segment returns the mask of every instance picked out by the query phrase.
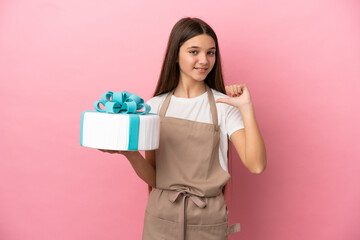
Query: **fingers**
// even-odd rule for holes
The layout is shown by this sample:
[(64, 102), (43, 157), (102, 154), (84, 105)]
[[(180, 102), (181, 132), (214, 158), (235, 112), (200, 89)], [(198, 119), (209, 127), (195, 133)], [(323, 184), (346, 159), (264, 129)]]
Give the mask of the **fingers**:
[(114, 150), (109, 150), (101, 149), (97, 149), (100, 151), (112, 154), (116, 153), (120, 153), (121, 155), (122, 151)]
[(225, 87), (226, 93), (228, 95), (231, 97), (237, 97), (241, 95), (243, 92), (245, 87), (246, 88), (247, 88), (246, 84), (237, 84), (235, 85), (230, 85)]

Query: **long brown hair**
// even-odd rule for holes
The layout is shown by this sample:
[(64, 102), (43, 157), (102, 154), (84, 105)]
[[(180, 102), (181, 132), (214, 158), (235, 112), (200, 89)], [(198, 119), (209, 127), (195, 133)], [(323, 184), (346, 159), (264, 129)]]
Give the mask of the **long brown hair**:
[(216, 48), (215, 54), (216, 58), (214, 66), (210, 73), (206, 76), (205, 82), (209, 87), (225, 94), (225, 89), (222, 72), (219, 47), (217, 37), (214, 31), (209, 25), (199, 18), (193, 18), (187, 17), (179, 20), (174, 26), (170, 34), (164, 60), (158, 82), (155, 90), (153, 96), (156, 96), (170, 91), (176, 88), (179, 82), (179, 77), (180, 73), (179, 66), (177, 62), (180, 46), (186, 41), (198, 35), (205, 34), (211, 36), (215, 42)]

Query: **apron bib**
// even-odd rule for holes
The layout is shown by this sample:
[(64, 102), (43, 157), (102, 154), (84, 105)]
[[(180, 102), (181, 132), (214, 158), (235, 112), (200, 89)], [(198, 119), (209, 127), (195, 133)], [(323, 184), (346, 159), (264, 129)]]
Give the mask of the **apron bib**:
[(229, 234), (240, 231), (240, 224), (235, 224), (228, 228), (228, 209), (224, 199), (222, 189), (230, 179), (230, 175), (220, 167), (219, 157), (220, 127), (219, 129), (215, 100), (210, 88), (206, 85), (213, 122), (212, 124), (165, 116), (172, 95), (174, 90), (169, 93), (161, 107), (159, 114), (160, 118), (160, 138), (159, 149), (155, 151), (156, 165), (156, 187), (151, 192), (146, 207), (143, 234), (143, 240), (194, 240), (227, 240)]

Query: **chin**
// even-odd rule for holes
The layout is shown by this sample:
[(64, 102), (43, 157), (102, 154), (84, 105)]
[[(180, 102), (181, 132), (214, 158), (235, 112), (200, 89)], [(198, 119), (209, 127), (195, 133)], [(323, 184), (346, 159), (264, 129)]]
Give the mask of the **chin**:
[(203, 76), (205, 77), (194, 77), (193, 79), (196, 81), (204, 81), (205, 80), (207, 76)]

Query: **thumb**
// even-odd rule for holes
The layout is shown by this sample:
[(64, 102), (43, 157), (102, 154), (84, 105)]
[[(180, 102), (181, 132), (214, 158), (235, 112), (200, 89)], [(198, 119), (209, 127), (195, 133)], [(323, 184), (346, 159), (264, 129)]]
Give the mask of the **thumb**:
[(229, 98), (220, 98), (216, 100), (216, 103), (226, 103), (226, 105), (229, 101)]

